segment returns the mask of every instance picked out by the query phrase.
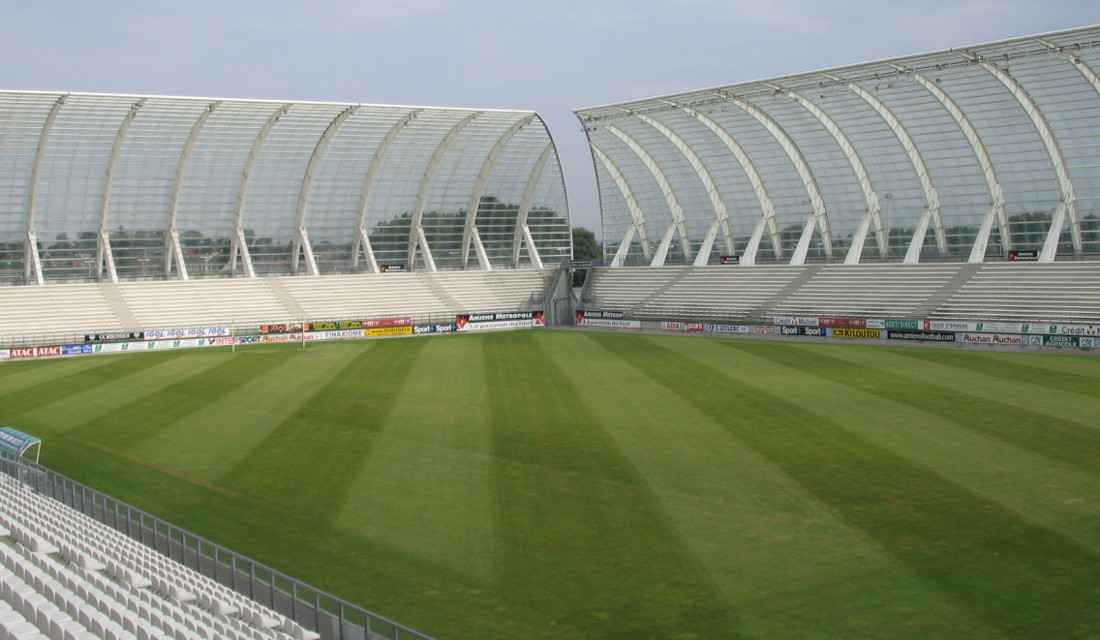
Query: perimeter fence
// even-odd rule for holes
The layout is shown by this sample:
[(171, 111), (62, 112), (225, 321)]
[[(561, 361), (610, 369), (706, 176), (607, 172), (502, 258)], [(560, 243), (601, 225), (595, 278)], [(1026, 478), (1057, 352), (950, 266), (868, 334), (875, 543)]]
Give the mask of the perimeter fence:
[(64, 504), (225, 586), (320, 634), (323, 640), (433, 640), (427, 636), (322, 591), (171, 524), (159, 518), (68, 478), (44, 466), (0, 449), (0, 472), (13, 478), (27, 488)]

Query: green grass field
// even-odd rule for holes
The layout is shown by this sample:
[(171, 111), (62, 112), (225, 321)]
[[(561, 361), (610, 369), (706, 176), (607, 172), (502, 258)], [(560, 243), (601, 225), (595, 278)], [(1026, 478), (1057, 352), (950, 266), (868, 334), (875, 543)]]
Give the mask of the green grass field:
[(538, 330), (476, 335), (156, 353), (0, 364), (0, 422), (43, 438), (43, 464), (325, 590), (443, 640), (521, 639), (1100, 638), (1100, 359), (1094, 357)]

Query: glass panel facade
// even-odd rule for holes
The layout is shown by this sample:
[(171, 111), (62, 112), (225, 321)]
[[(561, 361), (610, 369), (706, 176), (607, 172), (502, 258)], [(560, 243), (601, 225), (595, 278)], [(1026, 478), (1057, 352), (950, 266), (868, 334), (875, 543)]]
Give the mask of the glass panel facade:
[[(699, 245), (718, 213), (698, 177), (709, 175), (730, 218), (737, 252), (747, 262), (1004, 260), (1009, 250), (1033, 250), (1044, 260), (1083, 258), (1100, 250), (1100, 28), (1089, 27), (1050, 34), (592, 108), (576, 111), (595, 153), (606, 255), (610, 260), (633, 229), (647, 229), (647, 235), (634, 234), (627, 263), (642, 264), (641, 238), (654, 246), (672, 220), (670, 202), (680, 202), (693, 248)], [(658, 120), (691, 148), (679, 149), (651, 123)], [(780, 256), (772, 249), (767, 230), (774, 224), (780, 237)], [(811, 220), (813, 233), (803, 255), (796, 251)], [(747, 240), (759, 226), (764, 233), (755, 251)], [(664, 193), (660, 171), (673, 194)], [(814, 193), (820, 193), (821, 206), (814, 208)], [(693, 155), (705, 168), (692, 167)], [(750, 184), (755, 171), (760, 184)]]
[[(482, 267), (474, 250), (478, 234), (492, 267), (532, 265), (524, 224), (543, 263), (554, 264), (572, 255), (564, 183), (554, 147), (543, 121), (531, 112), (323, 103), (307, 103), (0, 91), (0, 283), (105, 280), (114, 272), (119, 279), (241, 276), (247, 261), (256, 275), (300, 273), (343, 273), (371, 268), (365, 257), (372, 248), (376, 263), (419, 267), (445, 269)], [(33, 275), (26, 257), (40, 257), (40, 273)], [(37, 252), (27, 252), (26, 238), (37, 236)], [(463, 260), (464, 244), (473, 258)]]

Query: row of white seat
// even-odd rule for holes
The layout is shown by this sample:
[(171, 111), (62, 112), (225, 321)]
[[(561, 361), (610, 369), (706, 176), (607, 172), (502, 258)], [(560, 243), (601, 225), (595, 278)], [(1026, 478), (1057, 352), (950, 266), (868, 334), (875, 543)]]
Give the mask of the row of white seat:
[(524, 309), (531, 300), (541, 300), (553, 277), (554, 269), (519, 269), (511, 270), (379, 274), (132, 282), (114, 284), (50, 285), (39, 287), (0, 287), (0, 337), (36, 336), (44, 331), (78, 333), (183, 328), (206, 326), (310, 320), (369, 318)]
[(663, 313), (705, 317), (836, 316), (873, 317), (914, 317), (919, 314), (976, 320), (1015, 318), (1020, 320), (1087, 323), (1100, 321), (1100, 262), (1083, 263), (966, 265), (959, 263), (916, 265), (832, 265), (796, 267), (787, 266), (615, 268), (596, 268), (589, 290), (592, 300), (587, 307), (628, 311), (639, 317), (655, 317)]
[[(113, 638), (171, 637), (180, 640), (227, 638), (234, 640), (316, 640), (319, 635), (215, 581), (169, 559), (142, 544), (54, 500), (20, 488), (17, 484), (0, 480), (0, 532), (6, 539), (0, 543), (0, 559), (16, 579), (0, 578), (16, 586), (22, 580), (50, 599), (32, 601), (59, 619), (58, 626), (48, 619), (43, 628), (36, 608), (34, 624), (46, 637), (80, 640), (80, 634), (71, 639), (64, 629), (77, 633), (77, 626), (52, 613), (54, 609), (66, 611), (72, 602), (104, 616), (84, 621), (110, 630)], [(61, 636), (50, 630), (56, 625)], [(78, 624), (86, 631), (89, 624)]]

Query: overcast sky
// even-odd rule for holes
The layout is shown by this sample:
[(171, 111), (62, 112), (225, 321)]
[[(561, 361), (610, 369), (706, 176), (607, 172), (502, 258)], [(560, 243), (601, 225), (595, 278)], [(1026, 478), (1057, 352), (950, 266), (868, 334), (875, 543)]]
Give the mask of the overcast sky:
[(571, 0), (309, 0), (96, 0), (0, 0), (0, 89), (43, 90), (377, 103), (536, 110), (546, 120), (562, 158), (574, 225), (599, 231), (598, 202), (591, 156), (573, 109), (1100, 23), (1098, 0)]

